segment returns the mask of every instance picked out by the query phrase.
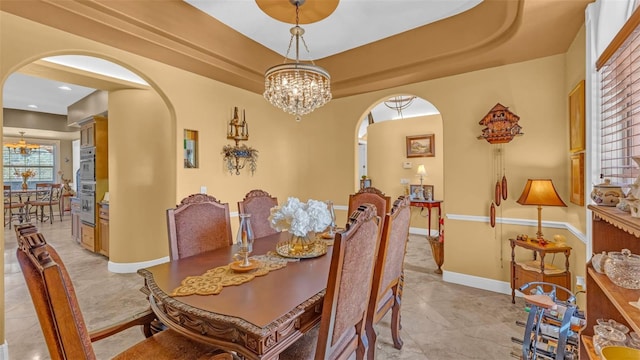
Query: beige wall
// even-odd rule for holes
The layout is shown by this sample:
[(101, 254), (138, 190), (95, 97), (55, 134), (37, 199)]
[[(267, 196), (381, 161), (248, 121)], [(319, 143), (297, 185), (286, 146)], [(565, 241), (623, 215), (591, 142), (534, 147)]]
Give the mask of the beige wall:
[[(261, 188), (284, 200), (287, 196), (333, 200), (336, 205), (346, 205), (348, 197), (356, 188), (357, 125), (372, 105), (392, 94), (411, 93), (430, 101), (441, 111), (442, 134), (436, 142), (443, 166), (443, 183), (436, 187), (436, 196), (445, 199), (446, 213), (474, 216), (487, 216), (494, 185), (492, 146), (476, 139), (482, 129), (477, 122), (499, 101), (520, 116), (525, 135), (505, 146), (506, 172), (511, 190), (509, 199), (500, 207), (499, 216), (536, 219), (535, 208), (517, 205), (515, 200), (528, 177), (552, 177), (563, 199), (568, 199), (568, 165), (567, 148), (565, 56), (561, 55), (335, 100), (296, 123), (292, 117), (266, 103), (261, 95), (242, 90), (110, 47), (45, 27), (5, 13), (0, 13), (0, 82), (20, 66), (45, 56), (67, 53), (99, 56), (126, 66), (140, 75), (157, 90), (142, 94), (124, 90), (110, 99), (110, 189), (113, 226), (111, 243), (114, 262), (137, 262), (155, 259), (168, 253), (163, 214), (166, 206), (207, 185), (209, 193), (230, 204), (231, 211), (236, 211), (236, 204), (250, 189)], [(493, 229), (485, 222), (447, 220), (445, 270), (503, 281), (509, 280), (505, 257), (508, 238), (519, 232), (534, 233), (536, 229), (504, 227)], [(260, 151), (257, 174), (228, 175), (224, 168), (220, 151), (227, 142), (224, 133), (234, 105), (245, 109), (251, 130), (249, 145)], [(200, 169), (182, 169), (181, 144), (184, 128), (199, 130)], [(567, 221), (569, 209), (544, 208), (544, 220)], [(130, 97), (140, 101), (128, 114)], [(0, 318), (0, 339), (4, 338), (4, 319)], [(394, 174), (389, 184), (400, 183)], [(567, 233), (571, 245), (577, 241)], [(551, 229), (544, 229), (546, 234), (556, 233)]]
[[(444, 192), (443, 171), (443, 155), (442, 119), (440, 115), (431, 115), (400, 120), (386, 121), (369, 125), (367, 129), (367, 159), (368, 173), (372, 180), (373, 186), (379, 189), (392, 198), (392, 202), (400, 195), (404, 194), (405, 186), (400, 183), (401, 179), (408, 179), (410, 183), (416, 185), (420, 183), (419, 178), (416, 173), (419, 165), (424, 165), (427, 173), (423, 180), (424, 185), (434, 185), (434, 199), (442, 200)], [(406, 158), (406, 136), (423, 134), (434, 134), (435, 157), (428, 157)], [(426, 210), (421, 214), (419, 208), (412, 208), (411, 227), (427, 229)], [(432, 213), (432, 229), (437, 228), (436, 213), (435, 209)], [(404, 162), (412, 162), (412, 169), (406, 169), (402, 166)]]

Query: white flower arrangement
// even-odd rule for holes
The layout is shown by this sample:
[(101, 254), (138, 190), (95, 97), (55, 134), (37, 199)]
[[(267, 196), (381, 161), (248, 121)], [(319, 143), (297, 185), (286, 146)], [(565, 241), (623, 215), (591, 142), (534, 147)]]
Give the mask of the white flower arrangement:
[(321, 201), (314, 200), (310, 200), (306, 203), (301, 202), (298, 198), (293, 197), (289, 197), (286, 202), (281, 206), (277, 206), (271, 209), (269, 219), (271, 227), (279, 231), (287, 230), (294, 235), (302, 237), (307, 235), (310, 231), (319, 232), (323, 231), (332, 223), (331, 215), (326, 203)]

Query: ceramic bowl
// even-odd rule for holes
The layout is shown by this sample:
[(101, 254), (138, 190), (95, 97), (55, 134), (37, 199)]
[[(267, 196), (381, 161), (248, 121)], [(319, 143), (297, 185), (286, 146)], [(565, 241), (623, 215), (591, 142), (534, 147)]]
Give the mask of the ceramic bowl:
[(601, 349), (602, 360), (640, 360), (640, 349), (636, 349), (622, 346), (606, 346)]

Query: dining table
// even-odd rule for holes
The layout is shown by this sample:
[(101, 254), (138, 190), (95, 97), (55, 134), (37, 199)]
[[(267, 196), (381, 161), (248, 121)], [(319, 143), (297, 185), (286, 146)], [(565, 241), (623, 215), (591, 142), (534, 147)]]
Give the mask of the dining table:
[[(216, 295), (197, 295), (177, 296), (173, 293), (187, 277), (201, 275), (211, 269), (232, 263), (238, 247), (230, 246), (138, 270), (138, 274), (144, 278), (143, 292), (147, 295), (152, 310), (163, 324), (189, 338), (210, 344), (214, 347), (237, 354), (247, 359), (277, 359), (280, 353), (320, 322), (324, 294), (326, 289), (331, 258), (332, 246), (327, 246), (326, 254), (313, 258), (292, 259), (283, 267), (239, 285), (226, 286)], [(255, 239), (251, 256), (273, 252), (279, 242), (289, 240), (291, 236), (287, 231)]]

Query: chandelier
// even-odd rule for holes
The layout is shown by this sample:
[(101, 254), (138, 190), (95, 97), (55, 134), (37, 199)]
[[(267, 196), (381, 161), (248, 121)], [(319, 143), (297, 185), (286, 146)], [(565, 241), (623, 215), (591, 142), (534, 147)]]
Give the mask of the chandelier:
[(416, 97), (417, 96), (395, 96), (397, 97), (390, 98), (383, 102), (385, 106), (392, 110), (396, 110), (400, 118), (403, 119), (402, 111), (408, 108), (412, 104)]
[(15, 143), (6, 143), (4, 146), (8, 148), (13, 152), (17, 154), (25, 155), (29, 155), (34, 149), (37, 149), (41, 146), (37, 144), (29, 144), (24, 140), (24, 136), (25, 132), (19, 132), (21, 137), (19, 141)]
[[(289, 0), (296, 8), (296, 25), (290, 29), (291, 36), (284, 63), (270, 68), (265, 72), (265, 89), (264, 96), (270, 103), (286, 112), (295, 116), (296, 121), (301, 121), (301, 117), (324, 105), (331, 100), (330, 77), (329, 73), (321, 67), (314, 64), (311, 59), (311, 64), (304, 64), (299, 62), (299, 44), (301, 40), (308, 54), (309, 50), (303, 37), (304, 31), (299, 25), (299, 8), (306, 0)], [(289, 53), (295, 37), (295, 62), (287, 62)]]

